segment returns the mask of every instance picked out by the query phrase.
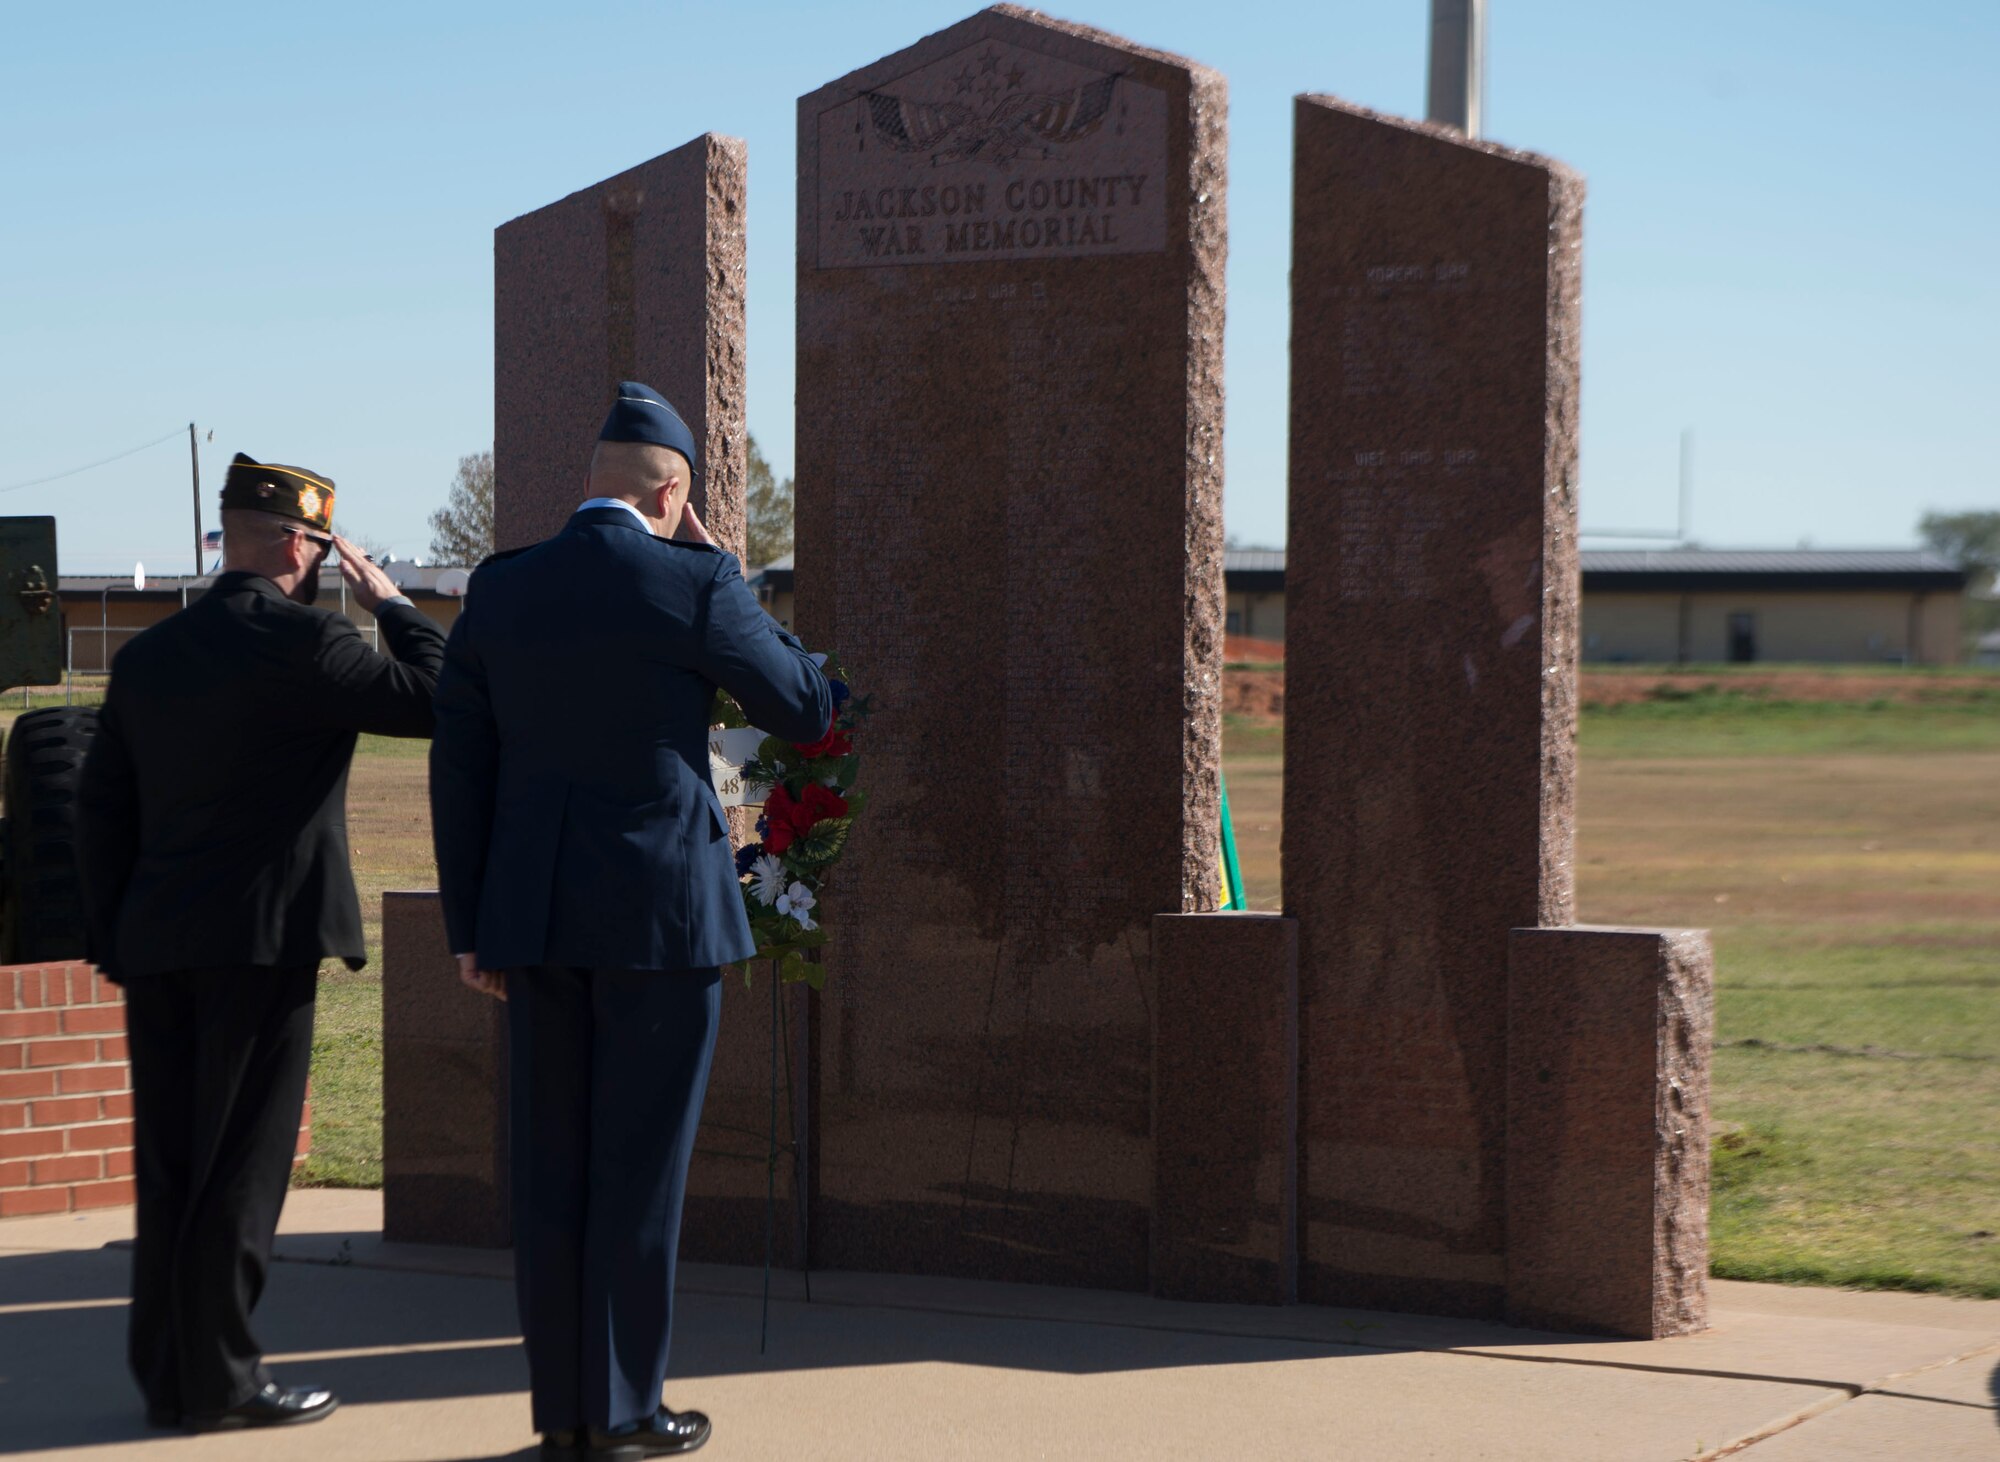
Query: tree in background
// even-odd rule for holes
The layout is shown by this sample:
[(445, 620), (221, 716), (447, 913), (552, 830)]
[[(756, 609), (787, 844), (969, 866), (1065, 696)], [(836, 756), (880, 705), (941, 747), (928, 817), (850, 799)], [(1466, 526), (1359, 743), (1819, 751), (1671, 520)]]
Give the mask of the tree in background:
[(461, 457), (447, 503), (429, 517), (432, 534), (430, 557), (433, 564), (474, 566), (494, 551), (494, 472), (492, 451), (488, 450)]
[(1993, 597), (2000, 571), (2000, 511), (1977, 511), (1958, 513), (1925, 513), (1918, 528), (1927, 546), (1966, 569), (1970, 577), (1965, 616), (1967, 630), (1974, 638), (2000, 626), (2000, 600)]
[(745, 563), (754, 570), (794, 551), (794, 495), (792, 478), (778, 480), (751, 435), (747, 444), (748, 465), (746, 487), (746, 544)]

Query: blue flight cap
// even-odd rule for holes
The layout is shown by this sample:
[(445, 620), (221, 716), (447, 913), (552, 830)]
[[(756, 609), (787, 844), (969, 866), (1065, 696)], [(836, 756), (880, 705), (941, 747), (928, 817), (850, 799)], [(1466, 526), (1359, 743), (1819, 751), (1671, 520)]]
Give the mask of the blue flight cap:
[(699, 467), (693, 434), (674, 407), (654, 389), (640, 382), (625, 381), (618, 384), (616, 397), (600, 431), (599, 441), (646, 443), (670, 448), (683, 456), (698, 476)]

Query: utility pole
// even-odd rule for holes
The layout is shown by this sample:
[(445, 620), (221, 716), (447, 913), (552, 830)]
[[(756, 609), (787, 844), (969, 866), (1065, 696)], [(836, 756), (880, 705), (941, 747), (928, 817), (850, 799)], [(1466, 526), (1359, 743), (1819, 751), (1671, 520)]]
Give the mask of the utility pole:
[(1681, 433), (1679, 464), (1679, 546), (1686, 547), (1692, 539), (1693, 463), (1694, 429), (1688, 426)]
[(1455, 129), (1472, 139), (1481, 135), (1485, 63), (1486, 0), (1431, 0), (1431, 20), (1426, 119)]
[(191, 422), (188, 427), (190, 448), (194, 521), (194, 577), (199, 578), (202, 572), (203, 554), (203, 533), (201, 519), (199, 464), (195, 424)]

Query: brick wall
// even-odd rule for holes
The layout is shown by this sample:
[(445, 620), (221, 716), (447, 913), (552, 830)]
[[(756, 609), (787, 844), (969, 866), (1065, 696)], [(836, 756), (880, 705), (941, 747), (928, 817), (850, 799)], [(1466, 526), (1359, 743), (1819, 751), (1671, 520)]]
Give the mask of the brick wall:
[[(121, 991), (87, 964), (0, 966), (0, 1218), (122, 1205), (133, 1202), (132, 1100)], [(297, 1146), (300, 1160), (310, 1151), (310, 1110), (308, 1106)]]

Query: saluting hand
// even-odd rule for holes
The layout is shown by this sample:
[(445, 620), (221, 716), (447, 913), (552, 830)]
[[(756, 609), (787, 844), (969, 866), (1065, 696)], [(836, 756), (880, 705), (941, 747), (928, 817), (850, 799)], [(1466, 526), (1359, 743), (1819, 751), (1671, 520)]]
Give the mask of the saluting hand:
[(462, 982), (474, 990), (502, 1001), (507, 1001), (507, 983), (504, 971), (488, 971), (477, 968), (477, 954), (463, 953), (456, 956), (459, 973)]
[(339, 556), (339, 571), (362, 608), (372, 615), (385, 600), (399, 595), (401, 591), (383, 570), (368, 559), (364, 551), (342, 536), (334, 533), (332, 539)]
[(674, 536), (682, 540), (705, 544), (714, 545), (715, 541), (707, 531), (696, 513), (691, 500), (684, 505), (679, 526)]

